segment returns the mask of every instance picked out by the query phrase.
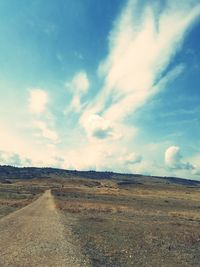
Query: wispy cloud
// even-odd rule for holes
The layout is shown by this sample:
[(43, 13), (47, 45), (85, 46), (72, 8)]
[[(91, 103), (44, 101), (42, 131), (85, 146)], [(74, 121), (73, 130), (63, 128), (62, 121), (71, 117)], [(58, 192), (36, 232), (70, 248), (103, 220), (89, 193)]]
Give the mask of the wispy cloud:
[(120, 159), (124, 162), (123, 163), (130, 165), (133, 165), (139, 163), (141, 163), (143, 158), (142, 157), (142, 156), (133, 152), (134, 153), (131, 153)]
[(48, 101), (48, 96), (47, 91), (46, 93), (43, 89), (35, 88), (33, 89), (29, 89), (29, 108), (30, 112), (37, 114), (39, 114), (43, 113), (46, 109), (46, 108)]
[(45, 90), (36, 88), (35, 88), (27, 90), (29, 91), (29, 101), (28, 99), (29, 105), (29, 110), (32, 116), (32, 127), (37, 129), (40, 132), (36, 134), (43, 137), (46, 139), (55, 143), (58, 142), (58, 135), (56, 131), (54, 129), (54, 120), (52, 115), (49, 111), (47, 107), (48, 106), (49, 98), (48, 94)]
[(109, 39), (109, 53), (106, 59), (100, 64), (99, 71), (100, 75), (106, 80), (103, 88), (92, 105), (88, 107), (87, 113), (101, 113), (106, 119), (118, 121), (124, 118), (132, 112), (146, 103), (149, 98), (158, 92), (160, 86), (177, 75), (183, 70), (182, 66), (177, 69), (177, 65), (170, 75), (166, 70), (173, 57), (181, 47), (185, 35), (200, 14), (200, 4), (192, 7), (184, 1), (184, 3), (178, 6), (174, 1), (168, 1), (165, 8), (160, 12), (156, 9), (154, 4), (148, 4), (143, 10), (140, 17), (135, 12), (140, 1), (128, 1), (128, 3), (120, 16), (116, 22), (113, 30), (111, 31)]
[[(182, 1), (180, 5), (174, 1), (167, 1), (165, 6), (162, 7), (152, 2), (147, 3), (139, 14), (137, 12), (141, 2), (129, 0), (127, 4), (118, 18), (115, 22), (112, 30), (109, 36), (109, 52), (105, 60), (100, 63), (98, 70), (99, 78), (103, 81), (104, 85), (95, 98), (84, 108), (82, 116), (80, 118), (80, 123), (89, 137), (92, 136), (102, 140), (104, 149), (108, 151), (117, 151), (124, 156), (124, 167), (126, 164), (125, 154), (121, 148), (127, 146), (126, 156), (130, 154), (132, 149), (133, 162), (143, 163), (142, 156), (135, 157), (134, 141), (135, 133), (140, 131), (133, 131), (135, 126), (126, 121), (129, 115), (133, 116), (135, 111), (143, 106), (154, 96), (162, 90), (172, 81), (183, 72), (186, 68), (183, 63), (171, 64), (177, 52), (180, 51), (185, 37), (191, 27), (200, 16), (200, 4), (189, 1)], [(121, 141), (111, 145), (111, 141), (106, 143), (106, 140), (116, 139), (116, 132)], [(118, 162), (115, 157), (113, 154), (113, 162)], [(99, 161), (105, 161), (99, 157)], [(131, 163), (131, 155), (129, 160)], [(130, 133), (133, 132), (132, 137)]]
[(82, 105), (81, 101), (83, 96), (86, 94), (90, 86), (90, 83), (86, 72), (85, 71), (81, 71), (76, 74), (75, 75), (71, 81), (66, 83), (66, 87), (72, 95), (72, 98), (70, 106), (68, 107), (67, 108), (65, 113), (68, 113), (72, 111), (79, 112), (81, 111)]
[(41, 133), (43, 137), (56, 143), (58, 140), (58, 136), (55, 130), (50, 129), (47, 125), (47, 123), (41, 120), (37, 120), (33, 121), (33, 126), (34, 126), (39, 130), (40, 130)]
[[(119, 17), (113, 22), (113, 26), (108, 37), (108, 52), (106, 58), (101, 58), (105, 51), (99, 45), (97, 53), (90, 51), (94, 46), (89, 47), (87, 42), (80, 43), (80, 48), (72, 45), (65, 50), (64, 44), (62, 51), (60, 45), (51, 47), (45, 57), (47, 70), (37, 77), (46, 89), (38, 87), (26, 90), (28, 97), (17, 112), (9, 111), (14, 114), (12, 122), (5, 118), (7, 129), (1, 122), (0, 145), (2, 150), (9, 151), (12, 155), (7, 158), (12, 162), (21, 162), (31, 154), (32, 164), (43, 166), (47, 165), (58, 166), (68, 168), (125, 171), (160, 174), (182, 171), (193, 172), (197, 170), (193, 161), (182, 159), (179, 147), (170, 145), (176, 142), (175, 138), (169, 137), (171, 132), (162, 135), (152, 126), (146, 125), (150, 130), (150, 134), (143, 133), (142, 128), (145, 120), (142, 120), (140, 111), (135, 118), (134, 115), (137, 110), (144, 107), (154, 96), (167, 88), (170, 82), (187, 71), (187, 61), (181, 56), (175, 57), (181, 49), (185, 38), (190, 29), (200, 16), (200, 5), (197, 0), (188, 0), (176, 1), (172, 0), (160, 1), (150, 1), (128, 0)], [(98, 32), (93, 36), (101, 35), (99, 40), (103, 40), (104, 27)], [(24, 99), (27, 95), (16, 89), (17, 94)], [(68, 76), (72, 69), (74, 73), (65, 84), (66, 76)], [(154, 109), (149, 115), (157, 122)], [(175, 120), (168, 119), (165, 124), (176, 123), (177, 115)], [(177, 135), (178, 130), (182, 133), (181, 129), (174, 127), (172, 132)], [(84, 54), (84, 61), (80, 55), (73, 52), (77, 50)], [(169, 100), (164, 98), (160, 93), (159, 98), (164, 103)], [(98, 60), (95, 78), (94, 66)], [(75, 61), (69, 61), (71, 54)], [(20, 88), (27, 87), (27, 81)], [(159, 119), (163, 119), (162, 115), (163, 109), (160, 114)], [(162, 159), (165, 152), (165, 165)], [(96, 59), (90, 64), (92, 56)], [(19, 119), (15, 128), (16, 117)], [(142, 115), (146, 117), (145, 108)], [(185, 62), (179, 62), (182, 57)], [(159, 107), (156, 102), (156, 112)], [(41, 43), (42, 50), (45, 44)], [(55, 55), (56, 62), (52, 61)], [(9, 94), (7, 98), (11, 103)], [(161, 144), (162, 139), (167, 140)], [(20, 154), (12, 154), (12, 151)], [(66, 42), (65, 38), (60, 41)], [(85, 36), (81, 35), (79, 39)], [(47, 76), (52, 73), (51, 77)], [(55, 96), (54, 100), (51, 96)]]

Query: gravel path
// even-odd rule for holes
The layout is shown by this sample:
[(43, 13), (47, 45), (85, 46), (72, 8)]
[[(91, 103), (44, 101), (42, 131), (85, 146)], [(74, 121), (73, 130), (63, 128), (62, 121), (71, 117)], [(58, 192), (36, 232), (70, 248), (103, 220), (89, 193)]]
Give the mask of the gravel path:
[(76, 246), (70, 228), (67, 231), (62, 222), (62, 217), (58, 210), (56, 209), (53, 197), (50, 190), (47, 190), (43, 195), (31, 204), (19, 210), (8, 215), (0, 220), (0, 266), (4, 267), (11, 266), (16, 266), (14, 267), (22, 266), (35, 267), (40, 266), (57, 267), (67, 266), (72, 267), (81, 266), (91, 266), (88, 260), (80, 253), (80, 248)]

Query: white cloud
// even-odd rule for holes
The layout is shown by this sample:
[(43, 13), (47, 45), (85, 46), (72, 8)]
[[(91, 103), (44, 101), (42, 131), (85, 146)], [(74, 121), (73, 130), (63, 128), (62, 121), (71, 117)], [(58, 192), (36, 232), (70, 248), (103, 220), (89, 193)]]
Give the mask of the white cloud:
[(32, 116), (31, 119), (31, 125), (30, 123), (31, 128), (33, 128), (37, 130), (37, 132), (36, 136), (39, 137), (43, 136), (42, 137), (49, 140), (50, 141), (55, 143), (58, 142), (58, 136), (57, 132), (53, 129), (54, 127), (54, 118), (51, 112), (48, 110), (47, 105), (49, 101), (48, 93), (42, 89), (35, 88), (33, 89), (29, 89), (29, 112), (30, 110)]
[(57, 133), (53, 130), (48, 128), (48, 127), (44, 121), (39, 120), (35, 120), (33, 123), (33, 127), (34, 126), (41, 131), (41, 133), (43, 137), (48, 139), (56, 143), (57, 141), (58, 143), (58, 137)]
[[(135, 111), (145, 105), (148, 100), (163, 89), (170, 82), (183, 72), (185, 68), (184, 64), (179, 63), (172, 68), (167, 69), (175, 55), (181, 48), (184, 38), (191, 27), (200, 15), (200, 4), (196, 1), (181, 1), (181, 4), (177, 4), (176, 1), (167, 1), (165, 6), (160, 10), (156, 9), (157, 5), (152, 2), (147, 4), (140, 16), (137, 10), (140, 5), (139, 1), (134, 1), (130, 0), (115, 23), (109, 37), (109, 52), (107, 57), (99, 66), (99, 77), (104, 80), (104, 85), (94, 100), (85, 107), (80, 119), (80, 123), (86, 131), (88, 137), (96, 135), (103, 145), (105, 150), (109, 151), (111, 144), (109, 143), (115, 141), (116, 132), (121, 142), (114, 142), (112, 150), (121, 157), (125, 156), (124, 152), (120, 155), (122, 147), (127, 147), (127, 155), (131, 154), (131, 151), (135, 151), (136, 144), (135, 137), (135, 127), (127, 120), (129, 115), (133, 115)], [(188, 164), (181, 161), (182, 168), (193, 168)], [(110, 165), (111, 161), (119, 162), (114, 156), (106, 165)], [(155, 172), (155, 164), (151, 163), (151, 172)], [(142, 164), (135, 164), (137, 165), (150, 166), (142, 161)], [(104, 162), (103, 158), (99, 157), (100, 164)], [(136, 166), (138, 170), (142, 170), (143, 166)], [(126, 160), (124, 160), (124, 167), (126, 164)], [(161, 168), (163, 173), (166, 170)], [(158, 158), (155, 153), (154, 158)]]
[(132, 165), (139, 163), (143, 162), (142, 161), (142, 156), (133, 152), (129, 154), (124, 158), (121, 159), (125, 162), (124, 163)]
[(66, 87), (69, 89), (72, 94), (72, 99), (70, 107), (67, 108), (67, 112), (65, 113), (71, 112), (69, 111), (73, 110), (77, 112), (80, 112), (82, 105), (81, 101), (84, 94), (86, 94), (90, 86), (90, 83), (86, 72), (85, 71), (81, 71), (75, 75), (71, 81), (66, 83)]
[(118, 140), (122, 142), (121, 143), (122, 145), (123, 141), (131, 140), (136, 136), (138, 131), (134, 126), (130, 127), (125, 125), (125, 124), (114, 122), (104, 118), (104, 117), (97, 114), (92, 114), (81, 118), (80, 122), (84, 129), (90, 141), (93, 139), (97, 139), (103, 141), (109, 140), (109, 142)]
[(192, 174), (199, 176), (200, 176), (200, 167), (195, 167), (195, 168), (192, 172)]
[(85, 71), (80, 71), (82, 72), (77, 73), (72, 80), (70, 84), (68, 84), (68, 88), (69, 86), (71, 90), (75, 93), (86, 93), (88, 91), (89, 87), (89, 81), (87, 75)]
[(188, 159), (190, 163), (191, 161), (193, 166), (194, 167), (192, 171), (192, 175), (193, 174), (197, 176), (200, 176), (200, 155), (199, 153), (194, 155)]
[(3, 165), (21, 166), (31, 166), (32, 162), (31, 159), (23, 157), (16, 153), (4, 151), (0, 151), (0, 164)]
[(30, 112), (37, 114), (43, 113), (45, 111), (48, 101), (48, 94), (44, 90), (36, 88), (32, 89), (29, 89), (29, 108)]
[[(18, 166), (55, 166), (57, 161), (54, 159), (55, 155), (61, 155), (56, 153), (56, 149), (55, 145), (58, 141), (56, 139), (56, 134), (44, 134), (50, 136), (53, 141), (46, 138), (41, 138), (40, 128), (39, 130), (38, 127), (40, 125), (33, 125), (34, 121), (31, 118), (28, 117), (23, 129), (21, 126), (18, 130), (15, 123), (8, 125), (1, 122), (0, 127), (1, 128), (0, 135), (0, 164), (4, 164), (8, 165), (10, 164)], [(34, 135), (35, 131), (38, 131), (39, 135), (36, 139)], [(50, 148), (50, 144), (55, 146)], [(34, 127), (34, 132), (32, 128), (32, 127)]]
[(180, 169), (190, 170), (194, 169), (194, 167), (191, 163), (187, 162), (183, 162), (182, 159), (182, 155), (180, 153), (180, 147), (176, 146), (170, 146), (165, 152), (165, 162), (166, 166), (172, 169)]
[(28, 152), (28, 148), (30, 148), (30, 140), (24, 140), (23, 133), (18, 131), (14, 126), (15, 126), (14, 123), (12, 128), (3, 123), (1, 123), (0, 126), (1, 129), (0, 134), (0, 150), (10, 152), (8, 153), (15, 151), (20, 151), (20, 153), (25, 154)]
[(94, 114), (89, 117), (88, 117), (86, 121), (84, 121), (84, 126), (87, 133), (89, 137), (95, 137), (101, 139), (108, 138), (106, 137), (112, 136), (112, 133), (113, 131), (109, 121), (104, 119), (104, 118), (98, 115)]
[(180, 149), (180, 148), (176, 146), (172, 146), (168, 148), (165, 152), (165, 164), (171, 167), (172, 165), (172, 167), (177, 165), (177, 162), (179, 166), (181, 160)]
[[(29, 109), (31, 113), (31, 125), (38, 134), (38, 138), (29, 139), (22, 136), (14, 142), (11, 133), (8, 139), (6, 133), (0, 132), (1, 136), (6, 137), (0, 139), (3, 148), (9, 145), (9, 150), (20, 151), (24, 150), (21, 157), (31, 154), (33, 164), (43, 166), (50, 165), (54, 166), (58, 165), (66, 168), (108, 170), (142, 172), (147, 172), (158, 175), (167, 170), (169, 174), (172, 168), (175, 173), (178, 169), (194, 171), (192, 164), (183, 161), (180, 154), (180, 148), (172, 147), (166, 151), (165, 159), (167, 168), (157, 166), (154, 162), (154, 158), (161, 158), (160, 154), (169, 144), (164, 148), (160, 145), (152, 144), (152, 150), (144, 143), (137, 143), (135, 136), (139, 131), (130, 121), (128, 116), (133, 115), (136, 110), (141, 107), (172, 80), (183, 72), (184, 67), (181, 63), (168, 71), (168, 67), (174, 56), (181, 47), (184, 37), (200, 13), (200, 5), (184, 0), (179, 4), (172, 0), (167, 1), (165, 6), (159, 13), (152, 0), (147, 3), (140, 18), (137, 11), (140, 1), (129, 0), (121, 15), (116, 21), (109, 37), (109, 53), (105, 59), (99, 66), (99, 73), (103, 83), (103, 87), (93, 101), (88, 91), (90, 87), (90, 82), (87, 74), (84, 70), (77, 73), (66, 85), (71, 101), (65, 113), (77, 112), (81, 114), (80, 123), (83, 128), (80, 129), (80, 125), (72, 127), (70, 134), (66, 133), (68, 129), (64, 128), (62, 134), (67, 140), (62, 140), (62, 146), (56, 146), (58, 139), (58, 135), (55, 129), (54, 117), (48, 109), (49, 96), (43, 89), (35, 88), (29, 90)], [(18, 158), (15, 154), (12, 160), (17, 162)], [(90, 97), (90, 102), (86, 102), (86, 97)], [(72, 115), (73, 123), (77, 117)], [(86, 133), (88, 139), (84, 134), (83, 127)]]
[[(97, 113), (103, 114), (106, 119), (118, 121), (124, 118), (132, 112), (146, 103), (147, 100), (159, 90), (158, 85), (161, 80), (168, 76), (164, 72), (171, 61), (173, 57), (180, 48), (184, 38), (185, 34), (200, 14), (200, 5), (189, 5), (185, 0), (177, 9), (177, 4), (172, 1), (168, 1), (165, 9), (161, 12), (156, 11), (154, 5), (149, 5), (144, 8), (141, 18), (138, 18), (138, 14), (135, 14), (139, 1), (129, 1), (122, 14), (116, 22), (114, 28), (110, 34), (110, 48), (109, 54), (103, 63), (99, 66), (99, 71), (105, 79), (105, 85), (93, 104), (89, 106), (87, 112), (92, 114)], [(179, 68), (178, 75), (182, 69)], [(108, 98), (110, 105), (108, 105)]]

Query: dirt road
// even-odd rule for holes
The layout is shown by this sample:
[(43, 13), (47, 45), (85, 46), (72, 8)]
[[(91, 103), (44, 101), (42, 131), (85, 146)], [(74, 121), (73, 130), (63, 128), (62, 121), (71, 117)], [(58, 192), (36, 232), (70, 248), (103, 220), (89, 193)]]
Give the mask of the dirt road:
[(80, 253), (80, 248), (74, 245), (73, 238), (70, 228), (66, 230), (62, 222), (62, 217), (58, 210), (56, 209), (53, 197), (49, 189), (43, 195), (31, 204), (19, 210), (8, 215), (0, 220), (0, 267), (13, 266), (17, 267), (20, 266), (26, 266), (30, 267), (45, 266), (59, 267), (66, 266), (72, 267), (81, 266), (90, 266), (89, 261)]

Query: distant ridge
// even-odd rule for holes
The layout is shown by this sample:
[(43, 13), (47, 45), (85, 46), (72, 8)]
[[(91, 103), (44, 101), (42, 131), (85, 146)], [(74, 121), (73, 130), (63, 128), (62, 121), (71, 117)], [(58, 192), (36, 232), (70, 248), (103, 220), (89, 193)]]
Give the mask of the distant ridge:
[(90, 170), (86, 171), (68, 170), (56, 168), (46, 167), (17, 167), (6, 165), (0, 165), (0, 182), (11, 179), (11, 180), (26, 179), (32, 179), (36, 178), (41, 179), (47, 178), (52, 179), (61, 178), (65, 179), (70, 178), (78, 178), (101, 179), (110, 179), (127, 181), (127, 183), (157, 183), (155, 184), (162, 183), (166, 183), (179, 184), (191, 186), (200, 186), (200, 181), (189, 179), (173, 177), (150, 176), (138, 174), (118, 173), (107, 171), (103, 172)]

